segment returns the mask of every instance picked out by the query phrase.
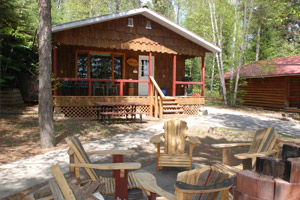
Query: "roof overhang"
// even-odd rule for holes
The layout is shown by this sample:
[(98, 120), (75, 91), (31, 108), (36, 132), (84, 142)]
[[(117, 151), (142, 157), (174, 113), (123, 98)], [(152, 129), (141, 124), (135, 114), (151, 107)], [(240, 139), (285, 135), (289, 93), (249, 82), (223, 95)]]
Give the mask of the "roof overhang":
[(199, 45), (213, 53), (217, 53), (222, 51), (221, 48), (209, 42), (198, 35), (179, 25), (175, 23), (161, 15), (147, 8), (138, 8), (140, 9), (136, 9), (118, 13), (106, 15), (101, 16), (67, 23), (52, 26), (52, 32), (57, 32), (71, 29), (89, 25), (117, 19), (121, 18), (128, 17), (140, 14), (167, 28), (173, 31), (191, 41)]

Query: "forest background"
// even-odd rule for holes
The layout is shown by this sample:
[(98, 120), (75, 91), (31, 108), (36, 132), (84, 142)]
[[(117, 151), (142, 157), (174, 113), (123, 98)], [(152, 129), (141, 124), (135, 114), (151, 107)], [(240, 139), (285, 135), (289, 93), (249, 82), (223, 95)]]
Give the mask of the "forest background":
[[(240, 67), (246, 63), (275, 58), (296, 55), (300, 54), (300, 0), (150, 0), (146, 1), (136, 0), (52, 0), (52, 25), (128, 10), (141, 7), (145, 5), (175, 22), (183, 26), (222, 48), (222, 52), (214, 55), (210, 54), (206, 56), (205, 63), (206, 78), (205, 87), (209, 90), (205, 95), (221, 95), (225, 104), (236, 105), (239, 84), (246, 84), (239, 80), (239, 76), (232, 73), (229, 90), (226, 91), (224, 73)], [(1, 15), (0, 24), (0, 88), (10, 88), (17, 87), (17, 78), (25, 73), (38, 74), (37, 30), (38, 26), (38, 0), (2, 0), (0, 4), (0, 11)], [(200, 81), (201, 67), (201, 58), (186, 60), (186, 76), (192, 76), (194, 81)]]

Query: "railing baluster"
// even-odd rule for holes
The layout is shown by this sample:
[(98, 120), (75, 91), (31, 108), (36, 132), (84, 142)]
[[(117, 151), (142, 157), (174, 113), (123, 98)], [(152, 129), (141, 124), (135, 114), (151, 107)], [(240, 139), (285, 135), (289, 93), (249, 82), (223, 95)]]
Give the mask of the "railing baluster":
[(92, 96), (92, 82), (90, 78), (88, 82), (89, 84), (89, 91), (88, 89), (89, 96)]
[(158, 116), (158, 93), (156, 87), (155, 89), (155, 99), (154, 114), (155, 118), (159, 117)]
[(149, 83), (150, 81), (150, 115), (152, 118), (153, 114), (153, 84), (150, 80)]
[(160, 95), (159, 104), (159, 118), (162, 119), (163, 117), (163, 106), (162, 108), (163, 100), (161, 96)]
[(120, 96), (123, 96), (123, 81), (120, 81)]

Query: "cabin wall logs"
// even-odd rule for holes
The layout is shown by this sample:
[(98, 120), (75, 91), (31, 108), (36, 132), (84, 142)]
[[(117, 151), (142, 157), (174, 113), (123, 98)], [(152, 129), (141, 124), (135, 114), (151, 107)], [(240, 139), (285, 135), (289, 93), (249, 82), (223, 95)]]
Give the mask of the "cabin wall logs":
[[(255, 78), (251, 78), (245, 79), (247, 86), (240, 86), (238, 90), (242, 91), (242, 89), (244, 94), (240, 97), (243, 101), (244, 105), (261, 107), (273, 109), (283, 109), (286, 107), (299, 107), (299, 100), (296, 99), (292, 100), (288, 100), (288, 97), (300, 98), (300, 76), (292, 76), (288, 77), (284, 76), (282, 77), (277, 77)], [(229, 81), (226, 79), (227, 86)]]
[[(133, 58), (139, 60), (140, 55), (148, 56), (149, 54), (145, 52), (135, 51), (105, 49), (101, 48), (89, 47), (78, 46), (58, 45), (57, 48), (57, 77), (66, 78), (76, 78), (75, 71), (75, 58), (76, 50), (85, 50), (105, 52), (120, 52), (125, 54), (125, 61), (129, 58)], [(167, 95), (172, 96), (173, 59), (174, 55), (158, 53), (152, 53), (152, 56), (154, 56), (154, 77), (161, 89), (167, 89)], [(185, 75), (185, 60), (188, 57), (181, 55), (177, 55), (176, 62), (176, 80), (181, 81)], [(139, 67), (130, 66), (125, 62), (125, 75), (125, 79), (138, 80), (138, 73)], [(184, 89), (181, 85), (177, 85), (176, 90), (176, 95), (184, 95)], [(128, 95), (128, 83), (124, 83), (124, 95)], [(138, 95), (138, 83), (134, 83), (134, 95)], [(62, 90), (60, 88), (58, 91), (58, 95), (61, 95)]]
[[(147, 18), (141, 15), (132, 16), (134, 23), (134, 27), (127, 27), (128, 18), (123, 18), (91, 25), (71, 29), (53, 33), (53, 39), (54, 43), (61, 44), (82, 46), (104, 48), (128, 50), (147, 52), (153, 52), (184, 55), (195, 56), (204, 56), (207, 50), (174, 32)], [(147, 20), (151, 22), (152, 29), (145, 29)]]

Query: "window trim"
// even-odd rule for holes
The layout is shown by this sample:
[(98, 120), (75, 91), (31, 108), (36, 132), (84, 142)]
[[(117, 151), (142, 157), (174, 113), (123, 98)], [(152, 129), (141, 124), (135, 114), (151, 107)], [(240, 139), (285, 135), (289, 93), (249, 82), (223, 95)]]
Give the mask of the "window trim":
[(122, 63), (122, 79), (125, 79), (125, 59), (125, 53), (117, 52), (108, 51), (104, 51), (86, 50), (75, 50), (75, 77), (78, 78), (78, 53), (88, 53), (88, 69), (87, 74), (88, 72), (88, 78), (86, 79), (91, 79), (90, 76), (90, 53), (102, 53), (111, 54), (112, 56), (112, 79), (114, 79), (114, 55), (121, 55), (123, 56)]

